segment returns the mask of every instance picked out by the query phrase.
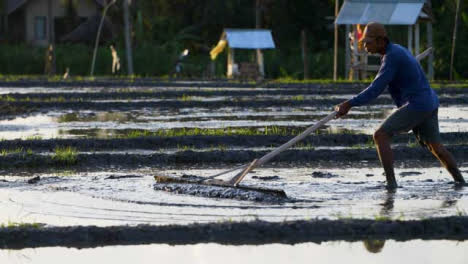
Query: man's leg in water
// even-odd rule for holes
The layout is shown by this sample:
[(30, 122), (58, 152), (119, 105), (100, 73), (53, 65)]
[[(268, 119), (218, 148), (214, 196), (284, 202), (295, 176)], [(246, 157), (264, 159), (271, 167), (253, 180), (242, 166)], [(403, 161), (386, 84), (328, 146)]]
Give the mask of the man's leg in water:
[(441, 163), (448, 171), (452, 176), (455, 182), (460, 183), (465, 183), (465, 181), (463, 177), (456, 164), (455, 160), (450, 152), (440, 143), (426, 143), (426, 144), (428, 148), (431, 152)]
[(393, 189), (398, 187), (396, 182), (393, 165), (394, 160), (393, 156), (393, 152), (390, 145), (391, 140), (391, 136), (387, 134), (384, 130), (379, 128), (374, 134), (373, 138), (375, 142), (379, 158), (382, 165), (384, 169), (387, 183), (387, 188)]
[(438, 112), (436, 109), (429, 118), (419, 125), (417, 127), (413, 128), (413, 132), (418, 140), (422, 146), (426, 146), (429, 150), (441, 163), (448, 171), (452, 176), (455, 182), (460, 183), (466, 183), (458, 168), (455, 160), (451, 153), (440, 143), (441, 141), (439, 130), (438, 117)]

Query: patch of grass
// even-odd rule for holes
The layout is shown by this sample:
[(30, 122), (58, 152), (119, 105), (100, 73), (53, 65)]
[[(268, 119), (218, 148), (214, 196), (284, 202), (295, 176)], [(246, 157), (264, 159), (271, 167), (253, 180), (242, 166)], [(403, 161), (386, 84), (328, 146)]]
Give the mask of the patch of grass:
[(374, 218), (375, 221), (391, 221), (392, 219), (390, 217), (381, 215), (376, 215)]
[(355, 144), (351, 146), (351, 148), (356, 149), (362, 149), (371, 148), (375, 148), (375, 142), (371, 139), (366, 142), (367, 143), (362, 144), (358, 143), (360, 144)]
[(239, 127), (217, 128), (213, 129), (205, 128), (187, 128), (165, 129), (154, 131), (140, 130), (136, 130), (130, 131), (126, 134), (117, 136), (120, 138), (127, 138), (146, 137), (150, 136), (167, 137), (194, 136), (224, 136), (241, 135), (245, 136), (262, 135), (271, 135), (292, 136), (297, 135), (303, 131), (299, 128), (292, 128), (276, 126), (266, 126), (260, 129), (256, 128), (249, 127), (245, 128)]
[(53, 160), (59, 164), (68, 165), (73, 165), (77, 163), (77, 151), (76, 149), (69, 146), (67, 147), (59, 147), (55, 148), (55, 152), (53, 156), (52, 157)]
[(0, 224), (0, 228), (34, 228), (36, 229), (41, 227), (43, 225), (39, 223), (24, 223), (14, 222), (8, 221), (5, 225), (5, 223)]
[(407, 146), (411, 148), (415, 148), (419, 146), (419, 143), (415, 140), (409, 140), (407, 144)]
[(313, 150), (316, 148), (310, 143), (306, 143), (300, 142), (295, 145), (296, 147), (297, 148), (307, 150)]
[(177, 148), (178, 150), (183, 151), (194, 150), (195, 148), (194, 146), (186, 145), (179, 145), (178, 143)]
[(5, 96), (0, 96), (0, 101), (11, 102), (16, 102), (17, 100), (17, 99), (9, 95), (3, 95)]
[(296, 95), (298, 96), (294, 96), (290, 99), (292, 100), (295, 101), (304, 101), (304, 95)]
[(177, 99), (181, 101), (187, 102), (189, 101), (193, 101), (194, 99), (194, 97), (192, 96), (188, 96), (190, 95), (183, 94), (182, 97), (178, 97)]
[(0, 150), (0, 156), (6, 156), (12, 154), (17, 154), (24, 153), (30, 155), (28, 154), (32, 154), (32, 150), (30, 149), (26, 150), (26, 152), (25, 153), (23, 147), (19, 147), (15, 149), (4, 149)]
[(44, 139), (40, 136), (36, 136), (38, 135), (34, 136), (29, 136), (24, 139), (25, 140), (32, 140), (30, 141), (35, 140), (40, 140)]

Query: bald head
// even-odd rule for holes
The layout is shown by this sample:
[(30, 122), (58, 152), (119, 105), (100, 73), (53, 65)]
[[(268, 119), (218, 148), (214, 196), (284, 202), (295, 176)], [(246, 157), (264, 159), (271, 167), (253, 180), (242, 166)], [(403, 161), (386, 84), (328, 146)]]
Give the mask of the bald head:
[(382, 24), (375, 22), (371, 22), (365, 26), (363, 38), (360, 40), (363, 42), (369, 42), (374, 40), (378, 38), (386, 38), (387, 36), (386, 30)]
[(364, 34), (361, 40), (366, 51), (373, 54), (377, 53), (381, 54), (385, 54), (386, 50), (387, 43), (389, 42), (386, 31), (383, 25), (379, 23), (375, 22), (371, 22), (366, 26), (364, 30)]

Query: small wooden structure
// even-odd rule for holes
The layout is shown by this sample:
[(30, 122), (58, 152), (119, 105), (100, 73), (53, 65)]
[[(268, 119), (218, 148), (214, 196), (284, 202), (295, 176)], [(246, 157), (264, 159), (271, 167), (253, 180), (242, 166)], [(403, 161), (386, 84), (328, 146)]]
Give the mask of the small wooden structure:
[[(433, 21), (430, 0), (345, 0), (337, 17), (335, 23), (341, 25), (346, 25), (346, 33), (345, 37), (346, 41), (345, 74), (349, 79), (366, 79), (369, 71), (377, 72), (381, 65), (377, 64), (373, 65), (369, 63), (369, 57), (376, 57), (379, 55), (370, 55), (359, 46), (357, 34), (359, 25), (365, 25), (370, 22), (378, 22), (385, 25), (408, 25), (407, 49), (415, 56), (421, 53), (420, 40), (420, 24), (426, 23), (427, 35), (427, 47), (433, 47), (432, 38), (432, 23)], [(429, 79), (433, 79), (433, 55), (431, 54), (428, 60), (427, 74)], [(353, 29), (351, 33), (351, 26)]]
[(212, 49), (210, 53), (212, 60), (215, 60), (218, 54), (222, 52), (226, 46), (228, 47), (227, 72), (227, 78), (238, 77), (248, 79), (248, 78), (255, 79), (254, 76), (264, 78), (264, 63), (262, 55), (258, 56), (256, 64), (245, 62), (240, 64), (240, 67), (235, 61), (235, 49), (250, 49), (255, 50), (274, 49), (275, 45), (270, 30), (262, 29), (225, 29), (221, 36), (220, 40), (215, 48)]
[[(50, 2), (46, 0), (3, 0), (2, 10), (0, 10), (0, 31), (8, 41), (24, 41), (36, 46), (47, 46), (50, 42), (54, 42), (56, 32), (59, 37), (70, 32), (60, 32), (66, 29), (63, 20), (67, 15), (67, 2), (60, 0), (51, 0)], [(107, 0), (95, 0), (91, 1), (73, 1), (72, 5), (76, 13), (76, 19), (78, 24), (84, 22), (88, 18), (99, 15), (101, 8), (105, 6)], [(48, 17), (53, 17), (53, 20), (48, 21)]]

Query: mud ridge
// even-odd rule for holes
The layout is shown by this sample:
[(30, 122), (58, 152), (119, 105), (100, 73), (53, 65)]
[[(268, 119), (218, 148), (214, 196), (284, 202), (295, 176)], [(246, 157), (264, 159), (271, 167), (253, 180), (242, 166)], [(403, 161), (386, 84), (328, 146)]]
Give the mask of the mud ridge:
[[(25, 79), (6, 81), (0, 81), (0, 87), (20, 87), (24, 88), (33, 87), (72, 87), (76, 88), (85, 87), (216, 87), (225, 87), (234, 88), (245, 87), (252, 88), (257, 87), (280, 88), (302, 88), (325, 89), (337, 90), (344, 88), (356, 88), (361, 89), (366, 87), (371, 83), (365, 82), (333, 83), (310, 82), (306, 83), (274, 82), (266, 80), (261, 83), (246, 83), (234, 82), (223, 79), (171, 79), (169, 80), (157, 78), (131, 78), (133, 79), (99, 77), (94, 80), (83, 80), (49, 81), (45, 78)], [(448, 86), (455, 84), (462, 84), (457, 82), (438, 83), (442, 87), (448, 87), (447, 89), (459, 90), (462, 88), (453, 88)]]
[[(54, 98), (60, 98), (64, 100), (70, 100), (74, 101), (79, 100), (103, 100), (120, 99), (124, 100), (133, 99), (152, 99), (156, 98), (165, 99), (174, 99), (179, 98), (183, 95), (204, 97), (227, 96), (231, 97), (248, 96), (252, 97), (259, 96), (280, 96), (303, 95), (313, 95), (317, 96), (332, 95), (355, 94), (359, 93), (362, 89), (355, 89), (351, 88), (341, 89), (322, 89), (302, 87), (296, 88), (282, 88), (242, 89), (232, 90), (234, 89), (224, 90), (201, 90), (190, 88), (185, 89), (181, 88), (172, 90), (160, 89), (157, 87), (136, 87), (131, 90), (118, 90), (121, 88), (113, 87), (115, 88), (104, 89), (85, 93), (76, 91), (64, 92), (60, 92), (40, 93), (36, 92), (24, 93), (8, 93), (8, 98), (18, 100), (50, 100)], [(466, 95), (465, 89), (438, 89), (437, 94), (442, 97), (446, 95)], [(387, 90), (382, 93), (388, 95)]]
[[(12, 107), (31, 108), (39, 110), (50, 109), (85, 110), (98, 110), (102, 111), (111, 109), (116, 110), (121, 110), (138, 109), (148, 107), (152, 108), (165, 109), (196, 108), (207, 108), (236, 107), (261, 108), (274, 106), (277, 107), (294, 107), (317, 106), (328, 107), (332, 109), (334, 105), (341, 103), (344, 99), (314, 99), (310, 100), (261, 100), (238, 101), (234, 100), (218, 101), (175, 101), (153, 102), (77, 102), (11, 102)], [(441, 105), (468, 104), (468, 97), (445, 98), (443, 96), (440, 100)], [(389, 98), (379, 98), (372, 101), (369, 105), (392, 105), (393, 101)]]
[(0, 228), (0, 245), (5, 249), (16, 249), (59, 246), (64, 247), (91, 248), (99, 246), (153, 244), (161, 243), (173, 245), (182, 245), (202, 243), (216, 243), (228, 245), (258, 245), (274, 243), (291, 244), (310, 242), (320, 243), (330, 241), (347, 241), (351, 242), (370, 239), (406, 241), (414, 239), (441, 240), (463, 240), (468, 239), (468, 216), (453, 216), (450, 217), (402, 221), (389, 220), (381, 221), (362, 219), (333, 220), (319, 219), (307, 221), (267, 222), (263, 221), (239, 222), (157, 226), (148, 225), (103, 227), (89, 226), (65, 227), (50, 227), (40, 228), (28, 227)]
[[(173, 148), (177, 148), (181, 146), (189, 146), (197, 149), (210, 148), (222, 145), (228, 147), (247, 147), (245, 148), (279, 146), (290, 140), (294, 135), (289, 136), (269, 135), (255, 135), (249, 136), (245, 135), (221, 136), (201, 136), (187, 136), (165, 137), (152, 136), (135, 138), (95, 139), (96, 138), (82, 139), (54, 139), (32, 140), (4, 140), (0, 141), (0, 148), (5, 150), (22, 148), (37, 151), (52, 151), (58, 147), (72, 147), (80, 151), (111, 150), (144, 149), (152, 150)], [(301, 143), (312, 147), (325, 146), (346, 146), (350, 147), (360, 145), (365, 145), (373, 142), (372, 135), (356, 134), (319, 134), (307, 137)], [(451, 132), (441, 134), (442, 142), (447, 145), (454, 144), (462, 144), (468, 142), (468, 132)], [(415, 140), (414, 135), (404, 134), (393, 137), (392, 143), (406, 144)], [(307, 128), (294, 127), (296, 130), (301, 131)]]
[[(137, 154), (111, 154), (107, 153), (83, 154), (77, 154), (75, 159), (71, 161), (62, 161), (55, 159), (51, 156), (47, 156), (34, 154), (12, 154), (4, 156), (0, 156), (0, 167), (6, 169), (25, 168), (44, 168), (53, 167), (57, 168), (70, 167), (103, 168), (111, 167), (126, 168), (136, 168), (146, 166), (152, 167), (157, 166), (161, 167), (180, 164), (199, 164), (242, 163), (249, 162), (268, 153), (267, 151), (239, 150), (225, 151), (208, 151), (204, 152), (186, 151), (181, 151), (174, 154), (153, 154), (149, 155)], [(345, 149), (343, 150), (287, 150), (279, 154), (272, 162), (285, 162), (289, 163), (330, 161), (339, 162), (365, 161), (374, 162), (379, 160), (375, 149)], [(412, 160), (425, 161), (435, 161), (435, 158), (427, 151), (421, 151), (421, 148), (395, 147), (394, 151), (395, 161), (408, 161)], [(454, 155), (457, 160), (468, 160), (468, 146), (464, 145), (462, 146), (452, 146), (448, 147), (449, 151)]]

